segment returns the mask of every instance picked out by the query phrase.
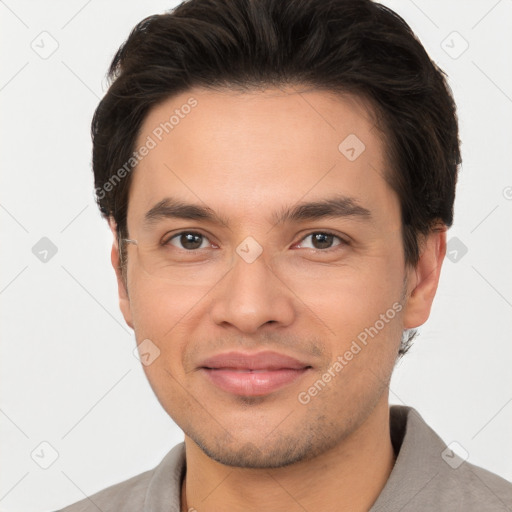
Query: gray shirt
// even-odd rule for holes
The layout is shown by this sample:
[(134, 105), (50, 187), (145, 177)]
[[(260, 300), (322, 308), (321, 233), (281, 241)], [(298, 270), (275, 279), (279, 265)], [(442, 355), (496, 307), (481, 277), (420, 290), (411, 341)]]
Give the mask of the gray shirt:
[[(512, 484), (496, 475), (462, 460), (450, 450), (436, 433), (428, 426), (415, 409), (404, 406), (390, 406), (390, 424), (393, 447), (398, 455), (393, 469), (384, 488), (369, 512), (420, 512), (424, 511), (499, 512), (512, 512)], [(61, 510), (61, 512), (157, 512), (180, 512), (180, 499), (181, 483), (186, 469), (184, 443), (180, 443), (169, 451), (157, 467), (107, 488)]]

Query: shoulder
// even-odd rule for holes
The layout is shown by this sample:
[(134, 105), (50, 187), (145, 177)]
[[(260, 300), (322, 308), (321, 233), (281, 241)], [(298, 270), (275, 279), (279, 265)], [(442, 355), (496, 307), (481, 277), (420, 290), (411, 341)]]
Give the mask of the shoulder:
[(156, 467), (108, 487), (62, 509), (57, 512), (99, 512), (141, 512), (152, 508), (153, 502), (165, 502), (174, 505), (179, 511), (180, 485), (185, 466), (184, 443), (180, 443), (170, 450)]
[(437, 477), (439, 491), (443, 491), (444, 496), (439, 499), (451, 504), (460, 507), (460, 510), (471, 511), (512, 511), (512, 483), (491, 472), (472, 464), (459, 459), (460, 466), (447, 468), (443, 466)]
[(121, 510), (126, 512), (130, 511), (143, 510), (144, 502), (148, 485), (155, 470), (154, 469), (142, 473), (131, 478), (106, 488), (73, 504), (66, 507), (58, 512), (97, 512), (99, 509), (105, 512), (117, 510)]
[(491, 512), (512, 512), (512, 483), (482, 468), (468, 462), (454, 453), (423, 419), (414, 408), (402, 406), (392, 406), (390, 413), (390, 428), (397, 459), (387, 483), (371, 511), (375, 512), (394, 511), (411, 512), (421, 510), (479, 512), (483, 510)]

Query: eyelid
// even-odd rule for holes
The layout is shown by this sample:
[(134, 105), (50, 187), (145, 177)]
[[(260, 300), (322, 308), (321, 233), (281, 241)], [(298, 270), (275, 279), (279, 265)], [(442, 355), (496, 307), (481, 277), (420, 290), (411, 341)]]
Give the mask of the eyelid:
[[(211, 245), (219, 245), (214, 241), (212, 241), (213, 236), (206, 234), (200, 229), (195, 229), (183, 229), (179, 231), (175, 232), (169, 232), (164, 235), (161, 239), (160, 245), (164, 246), (168, 245), (171, 240), (175, 238), (184, 234), (190, 234), (199, 235), (208, 240)], [(177, 249), (189, 252), (195, 252), (201, 249), (197, 249), (193, 251), (184, 249), (178, 247), (172, 246)]]
[(292, 245), (297, 245), (303, 242), (307, 238), (313, 235), (318, 233), (327, 235), (332, 236), (340, 241), (340, 244), (334, 246), (326, 249), (320, 249), (308, 248), (308, 249), (320, 252), (328, 252), (329, 250), (333, 250), (340, 246), (349, 245), (350, 243), (348, 237), (344, 237), (331, 231), (327, 229), (316, 229), (307, 233), (300, 239), (298, 243)]

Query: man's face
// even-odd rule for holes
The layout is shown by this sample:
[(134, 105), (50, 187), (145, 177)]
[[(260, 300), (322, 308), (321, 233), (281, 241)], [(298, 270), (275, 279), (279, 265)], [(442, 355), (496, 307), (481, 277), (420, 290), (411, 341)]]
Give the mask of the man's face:
[[(138, 242), (127, 246), (127, 297), (120, 286), (121, 308), (139, 343), (144, 342), (153, 361), (143, 368), (162, 406), (187, 435), (211, 457), (223, 463), (251, 467), (277, 467), (320, 454), (357, 430), (378, 404), (387, 403), (386, 391), (404, 327), (415, 327), (413, 318), (407, 318), (405, 277), (415, 278), (405, 270), (398, 198), (382, 177), (387, 169), (381, 135), (369, 110), (353, 96), (337, 97), (321, 91), (270, 90), (244, 94), (193, 89), (170, 99), (151, 110), (138, 137), (138, 148), (152, 138), (156, 144), (134, 170), (128, 209), (128, 236)], [(179, 202), (207, 208), (213, 218), (175, 217), (171, 206)], [(285, 216), (305, 203), (332, 201), (330, 216), (320, 207), (307, 207)], [(161, 127), (178, 108), (181, 120), (165, 133)], [(180, 110), (191, 96), (197, 100), (195, 108)]]

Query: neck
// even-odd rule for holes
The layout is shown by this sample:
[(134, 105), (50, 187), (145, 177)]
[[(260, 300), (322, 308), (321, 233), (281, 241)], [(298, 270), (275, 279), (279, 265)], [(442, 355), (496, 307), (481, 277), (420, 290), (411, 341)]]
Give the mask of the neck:
[(242, 510), (246, 512), (266, 510), (331, 510), (356, 512), (369, 510), (382, 490), (392, 470), (395, 458), (389, 432), (389, 408), (386, 396), (376, 407), (364, 423), (341, 443), (313, 459), (276, 469), (249, 469), (226, 466), (209, 459), (189, 437), (185, 436), (187, 472), (182, 491), (182, 510), (198, 510), (206, 512), (222, 510)]

